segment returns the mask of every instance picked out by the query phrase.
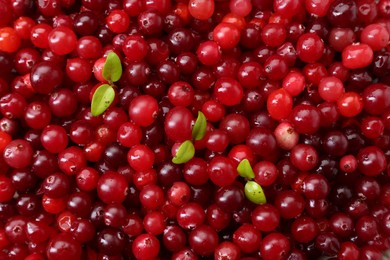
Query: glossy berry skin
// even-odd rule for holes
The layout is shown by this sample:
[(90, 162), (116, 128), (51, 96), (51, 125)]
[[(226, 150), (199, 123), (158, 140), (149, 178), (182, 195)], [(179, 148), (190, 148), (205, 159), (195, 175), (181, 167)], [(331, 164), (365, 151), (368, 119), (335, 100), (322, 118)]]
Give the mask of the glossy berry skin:
[(239, 247), (237, 247), (234, 243), (227, 241), (223, 241), (225, 242), (220, 243), (216, 249), (214, 253), (214, 259), (221, 259), (228, 258), (235, 259), (239, 259), (241, 254)]
[(286, 58), (279, 55), (271, 55), (271, 56), (267, 58), (264, 64), (264, 70), (266, 75), (268, 79), (273, 80), (280, 80), (284, 78), (288, 73), (288, 65), (287, 60)]
[(0, 195), (0, 200), (2, 203), (8, 201), (13, 197), (15, 192), (15, 188), (13, 184), (12, 183), (11, 179), (5, 176), (1, 176), (0, 181), (0, 188), (1, 186)]
[(68, 139), (67, 134), (64, 128), (61, 127), (56, 125), (49, 125), (42, 131), (41, 138), (41, 142), (45, 149), (52, 153), (58, 153), (62, 151), (67, 147), (68, 143)]
[(188, 10), (191, 15), (192, 16), (197, 19), (202, 20), (206, 20), (211, 17), (214, 11), (215, 5), (214, 0), (209, 1), (203, 0), (192, 0), (188, 2)]
[(363, 109), (363, 104), (361, 96), (358, 93), (354, 92), (346, 92), (338, 99), (337, 104), (338, 109), (341, 115), (348, 117), (353, 117), (359, 114)]
[(344, 49), (342, 53), (342, 62), (344, 67), (351, 69), (363, 68), (367, 66), (372, 62), (373, 58), (373, 51), (369, 45), (362, 43), (361, 44), (351, 45), (350, 45), (345, 48)]
[(134, 122), (140, 126), (148, 126), (152, 124), (155, 120), (157, 116), (158, 110), (158, 105), (156, 100), (152, 97), (147, 95), (142, 95), (144, 96), (139, 96), (133, 99), (129, 107), (129, 116)]
[(260, 231), (267, 232), (274, 230), (279, 224), (280, 222), (280, 215), (278, 209), (272, 205), (268, 204), (263, 204), (265, 205), (260, 205), (255, 208), (252, 212), (251, 220), (253, 225)]
[(132, 251), (134, 255), (137, 259), (151, 259), (157, 256), (159, 252), (160, 248), (160, 243), (158, 239), (154, 236), (150, 234), (142, 234), (138, 236), (137, 236), (133, 243), (132, 247)]
[(385, 170), (387, 161), (386, 158), (383, 153), (378, 147), (372, 146), (368, 146), (359, 151), (357, 158), (358, 162), (358, 169), (364, 174), (368, 176), (376, 176), (380, 174), (381, 172)]
[(267, 100), (267, 109), (271, 116), (273, 118), (277, 120), (283, 119), (287, 118), (290, 114), (292, 110), (293, 105), (293, 101), (291, 96), (285, 89), (281, 88), (270, 93)]
[(372, 50), (377, 51), (381, 49), (386, 46), (389, 40), (389, 34), (388, 32), (382, 25), (378, 24), (370, 24), (364, 28), (361, 34), (361, 42), (369, 45), (372, 49)]
[(296, 132), (291, 124), (287, 122), (281, 122), (275, 129), (274, 133), (276, 141), (279, 147), (285, 150), (290, 150), (298, 143), (299, 139), (299, 134)]
[(216, 65), (221, 58), (221, 53), (220, 48), (216, 42), (212, 41), (205, 41), (207, 42), (202, 42), (199, 46), (196, 52), (198, 60), (203, 64), (209, 66)]
[(250, 127), (249, 122), (246, 117), (243, 116), (238, 114), (230, 114), (226, 116), (220, 121), (220, 129), (226, 132), (229, 139), (229, 143), (232, 144), (238, 144), (244, 142), (246, 137), (250, 130)]
[(48, 125), (50, 125), (49, 124), (51, 120), (51, 114), (50, 107), (46, 104), (42, 102), (31, 102), (27, 107), (25, 111), (24, 118), (29, 127), (33, 128), (34, 129), (42, 129)]
[(224, 186), (231, 185), (234, 181), (238, 175), (233, 163), (230, 159), (225, 157), (219, 156), (217, 156), (212, 159), (209, 163), (207, 170), (210, 180), (215, 184), (222, 187)]
[[(334, 259), (349, 260), (382, 259), (389, 247), (390, 223), (390, 148), (390, 0), (101, 0), (0, 0), (0, 259), (95, 259), (99, 260), (154, 259), (236, 259), (253, 260)], [(95, 116), (90, 101), (99, 99), (97, 87), (108, 83), (114, 91), (113, 103), (100, 115)], [(114, 82), (106, 79), (119, 71), (107, 55), (114, 52), (122, 65), (121, 78)], [(265, 200), (256, 205), (257, 196), (248, 192), (249, 184), (261, 186)], [(193, 144), (194, 151), (182, 149), (177, 151), (184, 142)], [(198, 130), (206, 131), (199, 141), (195, 136)], [(198, 116), (200, 111), (206, 116), (205, 122)], [(176, 163), (183, 155), (186, 163)]]
[(233, 233), (233, 242), (240, 248), (242, 252), (247, 253), (252, 253), (256, 251), (259, 247), (261, 243), (261, 237), (262, 239), (260, 232), (256, 230), (254, 226), (250, 224), (245, 224), (241, 226)]
[(154, 163), (154, 153), (148, 146), (139, 144), (132, 147), (129, 151), (127, 155), (127, 162), (128, 160), (130, 166), (137, 171), (146, 171), (152, 168), (152, 167)]
[(290, 250), (290, 243), (287, 237), (280, 233), (271, 233), (264, 237), (260, 248), (260, 252), (262, 253), (263, 259), (271, 260), (272, 259), (285, 259), (288, 254)]
[(319, 89), (319, 94), (321, 98), (328, 102), (332, 102), (337, 101), (344, 92), (344, 87), (342, 81), (335, 77), (327, 77), (322, 79), (321, 80), (318, 87)]
[(106, 21), (108, 26), (110, 30), (116, 33), (121, 33), (125, 31), (128, 27), (130, 23), (130, 20), (126, 12), (122, 10), (114, 10), (107, 16)]
[(227, 78), (223, 77), (223, 78), (218, 79), (214, 87), (214, 95), (219, 102), (224, 105), (229, 106), (237, 105), (241, 100), (243, 96), (243, 90), (241, 84), (235, 80), (231, 78)]
[(32, 161), (33, 151), (31, 145), (27, 141), (20, 139), (19, 139), (11, 141), (4, 149), (3, 154), (4, 161), (10, 166), (16, 169), (19, 169), (24, 168), (30, 165)]
[(253, 168), (254, 174), (255, 172), (255, 176), (254, 180), (259, 184), (262, 186), (268, 186), (274, 183), (276, 180), (278, 176), (278, 170), (274, 164), (268, 161), (259, 161)]
[(192, 230), (201, 225), (204, 223), (206, 216), (204, 211), (202, 207), (195, 203), (190, 203), (192, 202), (185, 204), (179, 208), (176, 214), (176, 218), (180, 227), (187, 230)]
[(258, 127), (252, 129), (246, 139), (246, 143), (252, 151), (256, 154), (260, 156), (265, 157), (269, 156), (270, 151), (275, 152), (276, 152), (277, 148), (276, 140), (272, 134), (272, 132), (265, 127)]
[(20, 37), (14, 29), (10, 27), (4, 27), (0, 29), (0, 50), (7, 53), (12, 53), (17, 51), (21, 44), (21, 39)]
[(129, 61), (139, 61), (143, 60), (146, 56), (148, 52), (148, 45), (146, 41), (141, 37), (137, 35), (131, 35), (126, 38), (125, 39), (122, 45), (122, 49), (126, 57)]
[(68, 175), (73, 175), (77, 174), (80, 170), (86, 166), (86, 159), (85, 157), (82, 149), (78, 147), (73, 146), (65, 149), (61, 152), (58, 155), (58, 161), (59, 167), (62, 171)]
[(304, 209), (304, 198), (298, 193), (294, 191), (288, 190), (286, 191), (280, 192), (276, 197), (274, 202), (280, 213), (281, 217), (288, 219), (294, 218), (301, 214)]
[(298, 217), (293, 223), (291, 227), (291, 231), (293, 238), (297, 241), (301, 243), (307, 243), (313, 240), (317, 235), (319, 231), (319, 229), (316, 222), (312, 218), (308, 217), (305, 217), (301, 216), (303, 217)]
[(297, 42), (297, 47), (296, 45), (297, 53), (298, 57), (303, 61), (309, 63), (313, 63), (320, 59), (323, 53), (324, 49), (324, 44), (320, 37), (317, 35), (313, 33), (307, 33), (300, 36)]
[(189, 242), (190, 246), (194, 251), (196, 253), (202, 256), (204, 256), (211, 255), (214, 251), (217, 246), (218, 246), (218, 242), (219, 240), (216, 231), (209, 226), (205, 225), (202, 225), (190, 232), (189, 237)]
[(296, 132), (300, 133), (301, 134), (312, 134), (316, 132), (319, 128), (320, 126), (320, 114), (317, 108), (313, 106), (309, 105), (302, 104), (300, 105), (295, 106), (290, 115), (290, 118)]
[(164, 202), (164, 194), (161, 188), (155, 184), (149, 184), (142, 188), (142, 189), (139, 195), (140, 201), (142, 204), (146, 209), (156, 209), (162, 206)]
[(74, 32), (69, 28), (60, 26), (60, 27), (55, 28), (49, 33), (48, 37), (49, 47), (55, 54), (59, 55), (63, 55), (67, 54), (71, 52), (75, 49), (77, 41), (77, 38)]
[(173, 141), (178, 142), (182, 142), (191, 139), (191, 135), (192, 131), (191, 128), (193, 117), (191, 113), (187, 108), (183, 107), (175, 107), (169, 111), (165, 118), (164, 127), (166, 135)]
[(339, 259), (343, 260), (350, 259), (359, 259), (359, 254), (360, 256), (359, 249), (354, 243), (347, 241), (348, 242), (343, 242), (340, 246), (340, 250), (337, 255)]
[(312, 169), (317, 165), (318, 161), (318, 154), (316, 150), (312, 146), (304, 144), (297, 144), (291, 151), (291, 157), (290, 159), (293, 165), (302, 171), (307, 171)]
[(240, 188), (236, 185), (231, 185), (220, 188), (215, 195), (215, 204), (221, 209), (225, 212), (232, 213), (240, 210), (244, 204), (244, 194)]
[(187, 83), (187, 82), (179, 81), (171, 85), (169, 89), (168, 90), (168, 97), (171, 103), (175, 105), (176, 106), (188, 106), (193, 102), (194, 98), (194, 91), (190, 84)]
[(312, 199), (325, 199), (328, 195), (330, 191), (330, 186), (327, 180), (323, 175), (317, 174), (312, 174), (308, 176), (303, 180), (302, 188), (303, 192), (303, 193), (307, 198)]
[(30, 76), (31, 85), (35, 91), (41, 94), (47, 94), (51, 93), (54, 89), (62, 83), (63, 77), (63, 73), (60, 67), (56, 64), (51, 63), (47, 61), (43, 61), (38, 63), (32, 68)]
[(364, 111), (365, 111), (372, 115), (381, 115), (385, 112), (386, 108), (390, 106), (390, 104), (385, 97), (389, 95), (390, 91), (389, 87), (384, 86), (386, 85), (380, 84), (373, 84), (365, 88), (362, 95), (363, 103), (363, 107)]
[(82, 251), (80, 243), (75, 240), (71, 235), (66, 233), (61, 233), (63, 234), (59, 234), (52, 238), (49, 244), (46, 252), (46, 256), (50, 259), (58, 259), (64, 257), (64, 258), (73, 259), (81, 259), (81, 255)]
[(122, 175), (115, 172), (107, 172), (100, 177), (97, 186), (98, 195), (100, 199), (106, 203), (121, 203), (125, 200), (127, 193), (128, 186), (126, 178)]
[(235, 47), (239, 42), (240, 38), (240, 31), (238, 27), (233, 24), (229, 23), (220, 23), (214, 28), (213, 33), (213, 40), (217, 42), (222, 49), (231, 49)]

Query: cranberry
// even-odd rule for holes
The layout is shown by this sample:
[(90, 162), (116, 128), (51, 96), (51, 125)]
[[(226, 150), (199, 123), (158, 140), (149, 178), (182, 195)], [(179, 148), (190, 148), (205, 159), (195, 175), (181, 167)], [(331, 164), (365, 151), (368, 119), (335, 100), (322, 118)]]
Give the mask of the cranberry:
[(281, 259), (285, 258), (288, 254), (290, 250), (290, 243), (287, 237), (280, 233), (271, 233), (264, 237), (260, 248), (260, 252), (261, 252), (264, 259)]
[[(382, 259), (389, 247), (390, 221), (390, 187), (389, 183), (390, 137), (390, 0), (384, 0), (251, 0), (193, 0), (185, 1), (155, 0), (81, 0), (0, 0), (0, 234), (0, 259), (11, 259), (176, 259), (316, 259), (321, 258), (354, 259)], [(114, 91), (112, 103), (101, 116), (95, 116), (96, 88), (107, 83)], [(250, 196), (248, 187), (257, 187), (264, 199)], [(108, 80), (113, 72), (121, 75), (115, 83)], [(110, 57), (116, 53), (121, 64), (121, 70)], [(187, 152), (184, 144), (193, 144)]]
[(66, 233), (62, 233), (57, 235), (51, 239), (46, 253), (48, 259), (53, 259), (61, 257), (72, 258), (77, 259), (81, 258), (81, 251), (82, 251), (80, 243), (75, 240), (71, 235)]
[(196, 253), (203, 256), (211, 255), (214, 251), (218, 244), (219, 239), (217, 234), (216, 231), (209, 226), (205, 225), (201, 225), (190, 232), (189, 237), (189, 242), (190, 246), (194, 251)]
[(10, 142), (4, 147), (3, 156), (6, 163), (10, 166), (17, 169), (25, 168), (31, 164), (33, 157), (33, 151), (31, 146), (28, 142), (24, 140), (19, 139)]
[(107, 172), (99, 178), (97, 185), (97, 189), (99, 198), (103, 201), (107, 203), (115, 203), (113, 202), (119, 203), (123, 202), (126, 196), (127, 192), (127, 181), (125, 177), (115, 172)]
[(290, 219), (296, 217), (300, 215), (304, 209), (304, 200), (302, 196), (298, 193), (294, 191), (288, 190), (287, 191), (283, 191), (276, 196), (275, 200), (275, 204), (278, 209), (282, 218)]

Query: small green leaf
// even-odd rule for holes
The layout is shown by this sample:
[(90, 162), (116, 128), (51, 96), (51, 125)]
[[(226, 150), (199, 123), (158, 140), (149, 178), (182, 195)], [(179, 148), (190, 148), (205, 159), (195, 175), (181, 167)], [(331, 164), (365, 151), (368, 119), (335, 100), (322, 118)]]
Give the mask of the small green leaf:
[(195, 149), (193, 144), (189, 139), (181, 144), (177, 152), (175, 157), (172, 160), (173, 163), (178, 164), (182, 164), (187, 162), (193, 158), (195, 154)]
[(246, 197), (252, 202), (256, 204), (265, 204), (266, 202), (266, 198), (262, 188), (259, 184), (254, 181), (248, 181), (245, 185), (244, 192)]
[(192, 136), (194, 140), (201, 140), (205, 136), (207, 125), (207, 121), (205, 115), (200, 111), (198, 111), (198, 116), (196, 121), (192, 130)]
[(238, 172), (240, 176), (245, 178), (252, 179), (255, 177), (253, 170), (248, 160), (246, 159), (242, 159), (237, 168), (237, 172)]
[(103, 84), (97, 88), (92, 98), (91, 108), (91, 112), (93, 116), (97, 116), (103, 113), (110, 106), (113, 101), (115, 97), (115, 92), (112, 86), (111, 86), (107, 84)]
[(114, 82), (118, 81), (121, 77), (122, 73), (122, 67), (120, 59), (116, 53), (112, 51), (108, 54), (108, 55), (105, 62), (102, 73), (103, 78), (109, 82)]

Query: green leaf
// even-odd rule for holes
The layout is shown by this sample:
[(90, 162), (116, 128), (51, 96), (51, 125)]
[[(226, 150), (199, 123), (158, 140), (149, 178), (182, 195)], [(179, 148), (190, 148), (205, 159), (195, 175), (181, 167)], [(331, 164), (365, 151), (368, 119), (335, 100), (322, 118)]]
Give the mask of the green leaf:
[(92, 98), (91, 108), (91, 112), (93, 116), (97, 116), (103, 113), (110, 106), (113, 101), (115, 97), (115, 92), (112, 86), (111, 86), (107, 84), (103, 84), (97, 88)]
[(242, 159), (237, 168), (237, 172), (238, 172), (240, 176), (245, 178), (252, 179), (255, 177), (253, 170), (248, 160), (249, 159)]
[(256, 204), (265, 204), (266, 202), (266, 198), (262, 188), (259, 184), (254, 181), (248, 181), (245, 185), (244, 192), (246, 197), (252, 202)]
[(121, 77), (122, 73), (122, 67), (120, 59), (116, 53), (112, 51), (108, 53), (108, 55), (105, 62), (102, 73), (103, 78), (109, 82), (114, 82), (118, 81)]
[(198, 116), (196, 121), (192, 130), (192, 136), (194, 140), (200, 140), (204, 138), (206, 131), (207, 125), (207, 121), (205, 115), (200, 111), (198, 111)]
[(173, 163), (178, 164), (182, 164), (187, 162), (193, 158), (195, 154), (195, 149), (193, 144), (189, 139), (181, 144), (175, 156), (172, 160)]

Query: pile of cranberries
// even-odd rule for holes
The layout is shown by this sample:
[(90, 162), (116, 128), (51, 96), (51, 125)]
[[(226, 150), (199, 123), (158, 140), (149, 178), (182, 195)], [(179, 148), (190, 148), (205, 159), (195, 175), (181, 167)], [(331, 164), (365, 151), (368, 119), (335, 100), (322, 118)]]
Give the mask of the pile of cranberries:
[[(40, 260), (203, 259), (227, 259), (301, 260), (308, 259), (381, 260), (390, 246), (390, 0), (0, 0), (0, 259)], [(118, 82), (110, 83), (116, 95), (112, 103), (101, 115), (94, 115), (90, 105), (95, 92), (106, 80), (103, 74), (107, 57), (112, 51), (120, 58), (123, 73)], [(249, 200), (243, 186), (250, 179), (239, 176), (237, 168), (245, 158), (253, 170), (252, 184), (261, 185), (266, 199)], [(172, 162), (181, 144), (189, 139), (195, 150), (195, 157), (183, 163)], [(206, 117), (205, 134), (199, 141), (191, 138), (199, 110)]]

